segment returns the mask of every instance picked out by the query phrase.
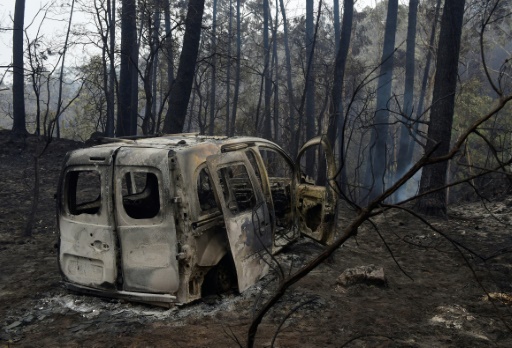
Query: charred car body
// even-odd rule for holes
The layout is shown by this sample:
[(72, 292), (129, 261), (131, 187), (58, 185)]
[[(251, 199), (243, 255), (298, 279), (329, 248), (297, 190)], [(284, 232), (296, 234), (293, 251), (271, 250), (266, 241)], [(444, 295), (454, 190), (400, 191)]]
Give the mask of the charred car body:
[(331, 180), (322, 186), (303, 179), (298, 164), (306, 149), (322, 147), (327, 163), (327, 178), (333, 178), (335, 169), (330, 146), (320, 137), (311, 140), (301, 148), (296, 164), (277, 144), (260, 138), (246, 137), (233, 138), (211, 137), (184, 134), (131, 140), (123, 139), (68, 153), (62, 170), (58, 191), (57, 213), (59, 233), (59, 265), (66, 286), (72, 290), (108, 297), (117, 297), (154, 304), (188, 303), (208, 293), (234, 287), (242, 292), (268, 272), (271, 254), (298, 238), (302, 233), (326, 244), (332, 239), (336, 201)]

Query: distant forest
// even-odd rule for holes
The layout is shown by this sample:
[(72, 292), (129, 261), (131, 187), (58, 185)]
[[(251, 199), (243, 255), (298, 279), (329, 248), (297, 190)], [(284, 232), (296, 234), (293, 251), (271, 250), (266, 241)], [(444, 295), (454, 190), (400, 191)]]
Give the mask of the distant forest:
[[(512, 125), (509, 102), (511, 98), (512, 2), (505, 0), (393, 0), (377, 2), (375, 7), (354, 8), (355, 0), (305, 0), (304, 13), (290, 15), (294, 2), (263, 0), (79, 0), (43, 2), (36, 20), (25, 17), (26, 0), (17, 0), (12, 21), (0, 23), (2, 35), (13, 35), (13, 64), (0, 68), (0, 128), (12, 129), (13, 137), (35, 134), (45, 139), (66, 138), (84, 141), (93, 135), (111, 137), (192, 132), (208, 135), (250, 135), (263, 137), (278, 143), (293, 156), (304, 142), (318, 134), (327, 137), (333, 147), (338, 167), (336, 180), (343, 198), (358, 205), (377, 203), (396, 204), (420, 194), (415, 207), (426, 214), (443, 215), (449, 201), (486, 197), (505, 192), (510, 188), (510, 164), (512, 160)], [(325, 165), (321, 153), (307, 154), (304, 164), (310, 176), (321, 181)], [(42, 30), (31, 36), (25, 28), (43, 23), (59, 17), (62, 35), (49, 37)]]

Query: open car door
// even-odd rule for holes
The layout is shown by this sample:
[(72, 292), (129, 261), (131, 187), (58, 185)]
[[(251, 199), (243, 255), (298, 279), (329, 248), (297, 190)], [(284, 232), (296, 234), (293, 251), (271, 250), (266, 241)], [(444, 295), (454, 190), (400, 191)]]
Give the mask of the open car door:
[[(295, 167), (296, 184), (295, 189), (295, 205), (299, 220), (299, 226), (301, 233), (323, 244), (327, 245), (333, 243), (336, 223), (335, 215), (337, 202), (336, 191), (336, 184), (334, 178), (336, 174), (335, 162), (330, 144), (325, 136), (319, 136), (310, 140), (303, 145), (298, 154)], [(317, 178), (306, 177), (301, 170), (301, 161), (306, 151), (314, 151), (316, 146), (321, 148), (325, 156), (326, 166), (326, 173), (317, 173)], [(320, 182), (320, 177), (325, 177), (324, 183)]]
[(239, 291), (243, 291), (253, 284), (268, 272), (269, 259), (272, 247), (272, 225), (267, 205), (262, 191), (253, 169), (247, 157), (243, 152), (235, 151), (207, 157), (207, 164), (213, 182), (213, 186), (224, 216), (225, 226), (237, 274)]

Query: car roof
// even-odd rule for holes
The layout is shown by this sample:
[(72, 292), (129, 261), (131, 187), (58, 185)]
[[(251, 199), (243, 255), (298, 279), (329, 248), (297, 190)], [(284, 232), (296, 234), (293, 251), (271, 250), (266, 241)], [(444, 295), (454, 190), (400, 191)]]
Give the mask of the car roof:
[(211, 136), (200, 135), (197, 133), (188, 133), (184, 134), (176, 134), (159, 136), (145, 137), (144, 136), (138, 137), (112, 138), (100, 138), (107, 144), (97, 145), (93, 148), (102, 147), (112, 147), (116, 148), (121, 146), (136, 147), (144, 147), (167, 148), (192, 146), (205, 143), (216, 144), (220, 146), (231, 144), (250, 143), (255, 143), (264, 144), (281, 149), (278, 145), (273, 142), (262, 138), (246, 136), (239, 137)]
[(144, 136), (136, 137), (114, 138), (100, 138), (99, 140), (102, 144), (86, 148), (75, 150), (68, 157), (68, 165), (83, 162), (78, 158), (87, 159), (94, 157), (98, 157), (107, 159), (111, 154), (120, 148), (151, 148), (158, 149), (173, 150), (182, 156), (192, 152), (201, 153), (203, 148), (206, 156), (214, 153), (227, 152), (248, 146), (258, 145), (268, 147), (279, 151), (291, 161), (290, 157), (280, 146), (273, 142), (262, 138), (246, 136), (237, 137), (215, 136), (207, 136), (196, 133), (188, 133), (186, 134), (178, 134), (146, 137)]

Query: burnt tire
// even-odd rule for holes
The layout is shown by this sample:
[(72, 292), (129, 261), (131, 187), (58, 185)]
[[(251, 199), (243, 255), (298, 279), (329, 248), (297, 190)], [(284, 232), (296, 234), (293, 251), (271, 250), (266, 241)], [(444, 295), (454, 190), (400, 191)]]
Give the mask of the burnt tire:
[(201, 290), (202, 296), (215, 295), (221, 294), (237, 288), (237, 277), (233, 259), (230, 253), (227, 253), (216, 266), (215, 266), (205, 275)]

